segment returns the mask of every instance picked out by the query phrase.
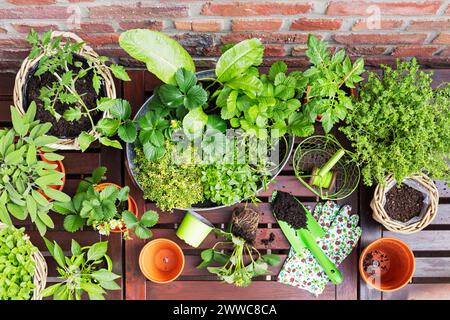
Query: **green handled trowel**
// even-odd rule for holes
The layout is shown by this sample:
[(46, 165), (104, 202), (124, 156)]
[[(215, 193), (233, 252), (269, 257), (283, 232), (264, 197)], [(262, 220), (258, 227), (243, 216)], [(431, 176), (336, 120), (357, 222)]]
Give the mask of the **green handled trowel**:
[[(299, 253), (302, 248), (307, 248), (313, 255), (329, 277), (332, 283), (338, 285), (343, 282), (343, 276), (332, 261), (328, 258), (317, 244), (315, 240), (325, 236), (325, 233), (319, 224), (314, 218), (307, 208), (299, 201), (294, 197), (298, 201), (305, 211), (306, 214), (307, 228), (295, 229), (286, 222), (278, 219), (275, 212), (273, 213), (282, 231), (291, 245), (294, 249), (296, 253)], [(272, 192), (272, 201), (277, 196), (277, 191)]]

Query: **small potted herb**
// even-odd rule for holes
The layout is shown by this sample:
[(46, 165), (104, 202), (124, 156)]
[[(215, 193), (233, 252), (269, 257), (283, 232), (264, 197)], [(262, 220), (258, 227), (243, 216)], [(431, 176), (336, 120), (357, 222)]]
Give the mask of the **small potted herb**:
[(56, 154), (53, 149), (46, 146), (57, 141), (56, 137), (47, 134), (51, 127), (50, 123), (42, 123), (35, 121), (36, 107), (34, 101), (29, 107), (26, 113), (21, 116), (13, 106), (11, 110), (13, 128), (0, 130), (0, 156), (2, 165), (0, 171), (0, 221), (8, 225), (12, 225), (11, 216), (20, 220), (24, 220), (29, 216), (34, 223), (42, 236), (46, 233), (47, 228), (54, 228), (54, 223), (48, 214), (53, 206), (52, 201), (67, 201), (71, 198), (58, 188), (63, 185), (65, 176), (64, 170), (53, 162), (62, 160), (63, 156)]
[[(216, 274), (219, 278), (227, 283), (232, 284), (238, 287), (246, 287), (250, 285), (252, 278), (259, 276), (271, 274), (268, 269), (269, 265), (276, 265), (280, 263), (279, 257), (273, 254), (261, 255), (258, 250), (254, 247), (260, 214), (254, 210), (249, 208), (238, 209), (237, 207), (233, 212), (231, 227), (230, 232), (226, 232), (219, 229), (215, 230), (217, 234), (225, 238), (227, 240), (218, 242), (210, 249), (204, 250), (201, 254), (202, 262), (197, 268), (207, 268), (210, 273)], [(221, 253), (221, 249), (232, 247), (232, 254)], [(218, 264), (221, 266), (209, 266), (212, 264)], [(248, 258), (250, 262), (246, 263), (245, 258)]]
[(45, 287), (47, 274), (47, 266), (44, 258), (37, 248), (30, 242), (29, 236), (24, 233), (24, 228), (17, 229), (14, 227), (0, 223), (0, 300), (38, 300), (42, 299), (41, 292)]
[(53, 296), (53, 300), (81, 300), (85, 292), (90, 300), (103, 300), (107, 290), (120, 290), (120, 287), (115, 280), (121, 277), (112, 272), (112, 262), (110, 258), (107, 254), (108, 242), (99, 242), (89, 246), (81, 247), (79, 243), (72, 239), (71, 246), (71, 256), (65, 256), (63, 251), (56, 241), (52, 242), (44, 238), (47, 247), (51, 255), (57, 263), (57, 271), (62, 282), (52, 285), (44, 289), (41, 293), (43, 297)]
[(307, 42), (308, 47), (306, 54), (312, 66), (303, 73), (304, 80), (301, 85), (306, 86), (302, 111), (312, 124), (317, 120), (321, 121), (323, 128), (326, 133), (330, 132), (335, 123), (344, 120), (349, 110), (352, 110), (352, 96), (354, 93), (355, 85), (364, 79), (360, 76), (364, 71), (364, 62), (362, 58), (358, 58), (352, 65), (350, 58), (346, 54), (344, 49), (341, 49), (332, 55), (327, 48), (326, 42), (318, 39), (314, 35), (309, 35)]
[(23, 114), (29, 102), (36, 101), (37, 105), (37, 118), (42, 121), (52, 123), (50, 133), (60, 138), (53, 146), (58, 149), (77, 149), (86, 150), (92, 142), (98, 139), (103, 145), (121, 148), (120, 142), (111, 139), (118, 131), (122, 127), (119, 133), (125, 139), (129, 139), (129, 132), (133, 130), (124, 110), (126, 102), (120, 99), (116, 99), (115, 85), (111, 73), (118, 79), (126, 81), (130, 80), (124, 68), (115, 64), (107, 65), (109, 58), (98, 55), (75, 34), (47, 31), (40, 38), (36, 32), (31, 31), (27, 39), (32, 48), (29, 55), (24, 61), (16, 79), (14, 91), (14, 100), (18, 111)]
[(153, 236), (149, 228), (154, 226), (158, 220), (158, 214), (154, 211), (146, 211), (139, 220), (138, 215), (138, 209), (135, 201), (129, 194), (129, 187), (121, 187), (112, 183), (100, 183), (104, 177), (106, 171), (106, 167), (99, 167), (93, 171), (92, 176), (86, 178), (79, 183), (76, 193), (69, 202), (54, 202), (54, 211), (59, 213), (65, 215), (63, 226), (67, 232), (75, 232), (80, 229), (85, 225), (91, 226), (103, 235), (109, 235), (111, 232), (116, 233), (123, 233), (124, 239), (130, 239), (129, 232), (131, 229), (140, 239), (147, 239)]

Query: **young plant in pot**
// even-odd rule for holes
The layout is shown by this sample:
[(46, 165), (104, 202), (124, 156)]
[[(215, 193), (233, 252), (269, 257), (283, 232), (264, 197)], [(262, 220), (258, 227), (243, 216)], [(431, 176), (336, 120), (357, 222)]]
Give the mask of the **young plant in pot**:
[(151, 210), (144, 213), (140, 219), (138, 217), (138, 209), (135, 201), (129, 194), (130, 190), (128, 186), (122, 187), (112, 183), (100, 183), (105, 177), (106, 167), (99, 167), (93, 171), (92, 176), (86, 178), (79, 183), (76, 193), (70, 201), (64, 202), (55, 202), (53, 210), (65, 216), (63, 225), (66, 231), (71, 232), (76, 232), (85, 225), (91, 226), (98, 231), (102, 235), (109, 235), (111, 232), (116, 233), (122, 232), (125, 240), (131, 239), (129, 232), (131, 229), (140, 239), (147, 239), (153, 236), (149, 228), (153, 227), (157, 222), (159, 217), (156, 212)]
[[(395, 231), (415, 232), (429, 224), (436, 213), (437, 206), (431, 204), (438, 200), (437, 189), (431, 179), (450, 180), (450, 171), (448, 163), (448, 152), (450, 148), (450, 111), (448, 107), (450, 100), (450, 85), (445, 83), (434, 91), (431, 85), (432, 81), (431, 74), (419, 70), (416, 59), (406, 62), (397, 61), (397, 68), (383, 66), (383, 79), (374, 73), (369, 73), (368, 80), (362, 87), (360, 97), (354, 102), (354, 108), (346, 118), (347, 126), (340, 129), (347, 135), (355, 149), (354, 157), (362, 166), (362, 173), (365, 184), (370, 186), (375, 182), (379, 183), (374, 198), (374, 216), (380, 221), (396, 220)], [(418, 216), (424, 203), (419, 191), (413, 191), (402, 182), (412, 180), (424, 190), (423, 194), (428, 195), (431, 209), (418, 221), (411, 225), (405, 226), (404, 221)], [(391, 215), (385, 211), (384, 195), (389, 187), (387, 208)], [(389, 185), (392, 181), (401, 189), (393, 189)], [(402, 202), (402, 209), (396, 208)]]
[[(211, 273), (216, 274), (219, 278), (227, 283), (232, 284), (238, 287), (246, 287), (250, 285), (253, 278), (259, 276), (270, 274), (269, 267), (280, 263), (280, 259), (277, 255), (269, 254), (263, 255), (254, 247), (260, 214), (254, 210), (246, 207), (241, 209), (236, 208), (233, 212), (230, 231), (226, 232), (219, 229), (215, 229), (216, 233), (227, 240), (218, 242), (210, 249), (205, 250), (201, 252), (202, 263), (196, 268), (206, 268)], [(231, 254), (223, 253), (223, 249), (231, 249)]]
[(130, 131), (132, 125), (128, 114), (123, 111), (126, 107), (127, 102), (121, 99), (117, 99), (113, 79), (111, 73), (118, 79), (125, 81), (130, 80), (124, 68), (115, 64), (107, 65), (109, 58), (98, 55), (77, 36), (71, 33), (45, 32), (40, 39), (36, 31), (31, 31), (27, 38), (32, 48), (29, 56), (25, 59), (17, 76), (14, 91), (14, 98), (15, 104), (20, 113), (24, 113), (27, 102), (36, 101), (37, 105), (37, 116), (39, 120), (52, 123), (50, 133), (60, 138), (53, 147), (60, 149), (77, 149), (86, 150), (93, 141), (98, 140), (103, 145), (121, 148), (120, 142), (111, 138), (119, 131), (126, 141), (129, 137), (122, 131)]
[(43, 297), (53, 296), (53, 300), (81, 300), (85, 292), (90, 300), (103, 300), (107, 290), (120, 290), (120, 287), (115, 280), (121, 277), (112, 272), (112, 260), (107, 254), (108, 242), (99, 242), (89, 246), (81, 247), (79, 243), (72, 239), (71, 246), (71, 256), (65, 256), (63, 251), (56, 241), (52, 242), (44, 238), (48, 250), (57, 264), (58, 278), (63, 281), (45, 288), (41, 293)]
[[(248, 39), (228, 48), (218, 60), (215, 70), (196, 74), (193, 59), (176, 41), (159, 32), (138, 29), (125, 32), (120, 36), (119, 45), (133, 57), (144, 62), (149, 70), (164, 82), (137, 114), (138, 137), (128, 153), (132, 173), (144, 193), (144, 197), (155, 202), (161, 209), (170, 211), (174, 208), (187, 208), (198, 206), (230, 205), (248, 198), (256, 199), (257, 190), (265, 187), (274, 174), (273, 163), (263, 160), (254, 165), (248, 158), (236, 162), (236, 139), (227, 139), (227, 130), (236, 130), (239, 139), (268, 139), (268, 150), (272, 149), (289, 135), (308, 136), (314, 132), (313, 126), (299, 109), (301, 105), (299, 100), (304, 90), (302, 73), (296, 72), (288, 73), (286, 64), (280, 61), (272, 65), (268, 74), (261, 74), (258, 67), (262, 62), (264, 47), (258, 39)], [(178, 155), (181, 161), (174, 161), (174, 154)], [(290, 146), (286, 141), (286, 151), (290, 153)], [(249, 148), (250, 142), (244, 142), (244, 147)]]
[(0, 169), (0, 221), (10, 226), (13, 224), (12, 217), (24, 221), (28, 216), (36, 226), (40, 234), (44, 235), (48, 228), (54, 228), (54, 223), (48, 214), (53, 206), (52, 200), (67, 201), (71, 198), (61, 191), (65, 178), (65, 174), (62, 164), (58, 165), (54, 161), (61, 161), (64, 157), (55, 153), (53, 149), (46, 146), (57, 141), (56, 137), (47, 134), (51, 127), (50, 123), (41, 123), (35, 120), (36, 106), (33, 101), (25, 114), (20, 115), (15, 108), (11, 106), (12, 128), (0, 130), (0, 156), (2, 165)]
[(364, 71), (364, 62), (363, 58), (359, 58), (352, 64), (351, 60), (346, 54), (344, 49), (339, 50), (333, 54), (328, 50), (326, 42), (318, 39), (312, 35), (308, 35), (306, 55), (312, 66), (303, 73), (305, 80), (303, 83), (306, 87), (302, 111), (312, 124), (317, 120), (321, 121), (325, 133), (330, 132), (334, 124), (345, 119), (347, 112), (353, 108), (352, 96), (354, 95), (355, 85), (364, 79), (360, 76)]

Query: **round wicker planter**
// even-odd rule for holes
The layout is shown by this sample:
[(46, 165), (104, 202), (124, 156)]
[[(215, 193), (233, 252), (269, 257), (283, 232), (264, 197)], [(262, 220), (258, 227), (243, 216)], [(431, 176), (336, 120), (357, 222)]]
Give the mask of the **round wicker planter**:
[(411, 223), (404, 223), (394, 220), (390, 217), (388, 215), (384, 208), (386, 200), (386, 191), (387, 193), (386, 186), (396, 182), (391, 175), (386, 178), (384, 186), (380, 184), (376, 187), (373, 198), (370, 204), (373, 211), (373, 219), (385, 226), (389, 231), (405, 234), (411, 234), (420, 231), (431, 223), (437, 214), (439, 194), (437, 188), (432, 180), (427, 176), (423, 174), (418, 174), (407, 178), (415, 183), (416, 183), (427, 192), (429, 205), (426, 210), (422, 215), (419, 220)]
[[(44, 290), (46, 286), (47, 272), (47, 265), (45, 259), (40, 251), (37, 251), (32, 254), (32, 258), (35, 262), (34, 282), (35, 288), (33, 289), (33, 293), (32, 300), (43, 300), (40, 294), (42, 290)], [(6, 224), (0, 223), (0, 229), (6, 228), (7, 226)]]
[[(31, 72), (43, 55), (41, 55), (32, 60), (25, 58), (16, 76), (13, 94), (13, 99), (16, 109), (22, 114), (24, 114), (28, 106), (24, 106), (24, 101), (25, 89), (27, 82), (31, 76)], [(114, 99), (116, 98), (116, 92), (113, 78), (109, 69), (105, 67), (100, 70), (103, 80), (104, 91), (106, 95), (106, 97)], [(79, 150), (80, 148), (77, 138), (67, 139), (69, 138), (62, 138), (56, 143), (48, 146), (52, 148), (66, 150)], [(64, 39), (70, 39), (76, 42), (83, 42), (83, 40), (74, 33), (54, 31), (52, 34), (52, 38), (59, 36), (63, 36), (60, 46), (64, 45)], [(81, 48), (77, 54), (85, 58), (98, 58), (99, 56), (91, 47), (85, 44)], [(108, 117), (109, 113), (105, 113), (103, 117)]]

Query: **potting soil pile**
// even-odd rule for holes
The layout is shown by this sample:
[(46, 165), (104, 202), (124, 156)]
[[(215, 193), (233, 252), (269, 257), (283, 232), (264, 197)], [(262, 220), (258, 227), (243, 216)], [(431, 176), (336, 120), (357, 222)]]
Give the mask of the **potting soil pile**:
[[(318, 203), (315, 208), (313, 214), (314, 217), (322, 227), (326, 234), (325, 237), (316, 240), (319, 246), (330, 259), (338, 267), (342, 262), (350, 253), (357, 244), (361, 235), (361, 229), (358, 225), (359, 217), (357, 214), (350, 215), (352, 208), (348, 205), (341, 207), (331, 200), (324, 203)], [(277, 281), (281, 283), (291, 285), (308, 291), (317, 296), (321, 294), (329, 280), (327, 275), (312, 254), (307, 248), (302, 249), (297, 255), (292, 247), (289, 254), (278, 276)]]

